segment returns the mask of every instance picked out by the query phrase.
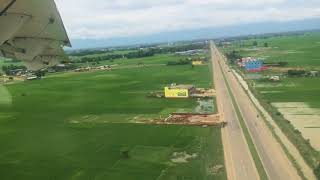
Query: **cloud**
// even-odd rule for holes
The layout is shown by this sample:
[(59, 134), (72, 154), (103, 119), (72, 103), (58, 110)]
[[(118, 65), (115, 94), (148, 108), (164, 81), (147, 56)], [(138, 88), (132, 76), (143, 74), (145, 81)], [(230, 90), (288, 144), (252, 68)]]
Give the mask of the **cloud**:
[(204, 0), (163, 0), (159, 1), (143, 0), (116, 0), (112, 1), (100, 0), (55, 0), (60, 10), (70, 36), (74, 39), (102, 39), (148, 35), (163, 32), (194, 29), (208, 27), (219, 27), (229, 25), (255, 22), (274, 21), (281, 21), (298, 20), (312, 18), (320, 16), (320, 3), (315, 0), (310, 0), (307, 2), (300, 0)]

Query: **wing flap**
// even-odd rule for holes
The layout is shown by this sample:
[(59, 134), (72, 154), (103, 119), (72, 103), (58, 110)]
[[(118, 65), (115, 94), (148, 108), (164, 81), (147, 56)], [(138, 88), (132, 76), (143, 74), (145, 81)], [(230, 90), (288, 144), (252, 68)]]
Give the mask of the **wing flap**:
[[(69, 39), (54, 0), (15, 0), (13, 4), (11, 0), (0, 0), (0, 11), (6, 9), (6, 10), (0, 17), (0, 25), (1, 29), (0, 34), (0, 49), (2, 56), (10, 58), (16, 58), (26, 62), (26, 64), (34, 70), (36, 68), (45, 68), (45, 67), (57, 64), (59, 59), (65, 58), (62, 46), (71, 46)], [(8, 9), (5, 8), (11, 3), (12, 3)]]

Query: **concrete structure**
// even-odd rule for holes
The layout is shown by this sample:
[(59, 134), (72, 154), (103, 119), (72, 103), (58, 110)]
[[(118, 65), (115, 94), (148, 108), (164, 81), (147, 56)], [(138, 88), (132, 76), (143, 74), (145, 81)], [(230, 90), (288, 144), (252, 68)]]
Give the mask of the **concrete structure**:
[(280, 77), (278, 76), (271, 76), (269, 79), (269, 80), (274, 81), (280, 81)]
[(193, 60), (192, 63), (192, 65), (203, 65), (204, 63), (204, 61), (200, 60)]
[(310, 76), (315, 77), (320, 75), (319, 71), (310, 71)]
[(186, 56), (192, 55), (196, 55), (204, 53), (208, 52), (206, 51), (208, 50), (201, 49), (197, 49), (195, 50), (191, 50), (179, 52), (174, 53), (177, 55)]
[(33, 75), (29, 75), (31, 76), (27, 76), (26, 79), (27, 80), (29, 81), (38, 79), (37, 76)]
[(171, 86), (167, 87), (166, 86), (164, 90), (165, 94), (165, 97), (168, 98), (189, 98), (191, 93), (195, 90), (195, 87), (191, 85), (178, 85), (172, 84)]

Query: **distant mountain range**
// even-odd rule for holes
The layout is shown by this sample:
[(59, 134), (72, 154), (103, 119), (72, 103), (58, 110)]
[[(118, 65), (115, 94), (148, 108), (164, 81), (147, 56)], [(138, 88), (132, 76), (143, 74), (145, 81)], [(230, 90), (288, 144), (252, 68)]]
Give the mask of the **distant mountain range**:
[(297, 21), (281, 22), (265, 22), (246, 24), (221, 27), (186, 30), (171, 32), (166, 32), (144, 36), (140, 36), (124, 38), (98, 39), (76, 39), (72, 40), (73, 49), (78, 49), (99, 48), (119, 46), (132, 45), (140, 44), (161, 43), (179, 41), (187, 40), (204, 39), (217, 38), (235, 36), (245, 35), (260, 34), (268, 33), (285, 32), (292, 31), (309, 30), (313, 30), (320, 29), (320, 17), (315, 19), (301, 20)]

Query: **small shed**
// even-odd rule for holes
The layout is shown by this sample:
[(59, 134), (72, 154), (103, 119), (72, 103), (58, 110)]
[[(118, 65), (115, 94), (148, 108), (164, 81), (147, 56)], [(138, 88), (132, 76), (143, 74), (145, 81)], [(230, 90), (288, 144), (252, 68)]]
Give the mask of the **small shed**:
[(280, 81), (280, 77), (278, 76), (272, 76), (268, 79), (271, 81)]

